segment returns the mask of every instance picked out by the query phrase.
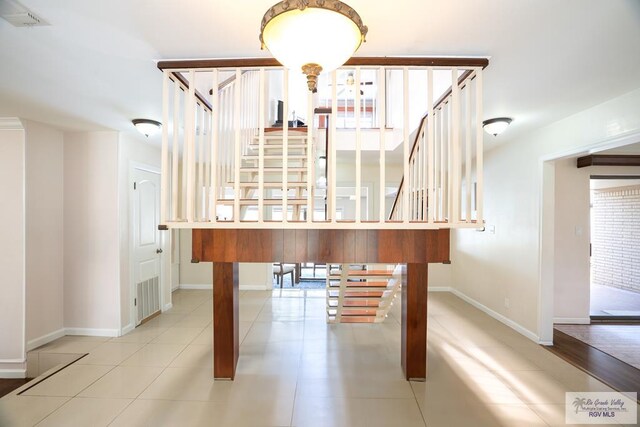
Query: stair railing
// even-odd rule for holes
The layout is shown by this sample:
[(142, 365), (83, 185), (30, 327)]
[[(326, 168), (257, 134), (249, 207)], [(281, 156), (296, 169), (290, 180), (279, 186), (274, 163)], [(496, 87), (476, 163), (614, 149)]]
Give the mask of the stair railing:
[(457, 84), (453, 85), (433, 104), (422, 118), (418, 127), (410, 136), (408, 140), (413, 141), (403, 175), (388, 218), (393, 221), (403, 221), (456, 224), (481, 224), (483, 220), (482, 201), (483, 164), (482, 104), (480, 95), (482, 88), (482, 75), (476, 70), (467, 70), (458, 77), (455, 69), (452, 78)]
[[(274, 181), (273, 169), (266, 168), (276, 157), (271, 136), (267, 142), (268, 110), (273, 101), (272, 70), (281, 70), (282, 80), (278, 89), (283, 96), (285, 118), (290, 116), (291, 102), (288, 73), (270, 58), (238, 60), (169, 61), (157, 64), (163, 72), (163, 110), (161, 220), (163, 226), (181, 228), (280, 228), (292, 222), (291, 228), (408, 228), (475, 227), (482, 217), (482, 70), (488, 63), (487, 59), (453, 58), (353, 58), (345, 66), (353, 72), (355, 87), (360, 87), (362, 70), (375, 70), (377, 77), (376, 111), (379, 125), (378, 219), (369, 218), (361, 205), (362, 196), (372, 191), (363, 187), (363, 151), (371, 149), (371, 138), (363, 139), (361, 108), (363, 95), (360, 90), (354, 90), (355, 124), (353, 155), (355, 216), (345, 220), (339, 218), (337, 197), (338, 177), (337, 157), (344, 141), (337, 138), (338, 85), (342, 85), (336, 70), (330, 74), (331, 119), (329, 133), (326, 220), (314, 221), (315, 187), (314, 107), (318, 99), (307, 92), (307, 126), (303, 139), (293, 133), (285, 119), (281, 129), (281, 184)], [(403, 180), (389, 218), (386, 207), (388, 132), (385, 128), (387, 109), (386, 97), (401, 95), (389, 91), (387, 76), (391, 69), (402, 71), (403, 137)], [(428, 112), (412, 138), (409, 127), (411, 96), (428, 97)], [(443, 69), (450, 71), (455, 84), (444, 99), (433, 104), (434, 73)], [(416, 95), (409, 85), (409, 70), (423, 70), (427, 76), (427, 91)], [(287, 219), (288, 208), (293, 204), (306, 209), (306, 218)], [(475, 175), (477, 212), (475, 220), (471, 214), (472, 175)], [(290, 200), (288, 194), (290, 188), (303, 188), (303, 199)], [(276, 221), (267, 213), (275, 205), (279, 205), (283, 219)], [(243, 216), (246, 206), (257, 206), (256, 218), (247, 219)], [(257, 162), (257, 168), (247, 166), (248, 156)], [(300, 167), (292, 166), (291, 161), (305, 159)], [(281, 197), (277, 201), (269, 196), (281, 191)], [(254, 188), (258, 185), (248, 198), (244, 188)], [(305, 143), (303, 153), (295, 153)], [(471, 159), (475, 148), (475, 164)]]

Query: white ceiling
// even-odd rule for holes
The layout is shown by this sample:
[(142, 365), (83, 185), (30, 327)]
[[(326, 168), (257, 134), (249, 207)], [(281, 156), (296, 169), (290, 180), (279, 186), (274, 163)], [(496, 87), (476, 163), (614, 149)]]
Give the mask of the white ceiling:
[[(17, 28), (0, 19), (0, 116), (16, 116), (46, 122), (62, 128), (76, 130), (101, 129), (132, 130), (130, 120), (137, 117), (161, 119), (161, 75), (153, 62), (159, 59), (267, 56), (259, 48), (258, 35), (261, 16), (276, 0), (55, 0), (22, 0), (23, 4), (51, 23), (49, 27)], [(469, 0), (447, 1), (425, 0), (398, 0), (391, 2), (364, 0), (346, 0), (358, 11), (369, 28), (367, 42), (357, 54), (361, 56), (393, 55), (470, 56), (491, 56), (491, 62), (485, 74), (485, 117), (512, 116), (515, 122), (502, 136), (485, 139), (492, 144), (508, 141), (531, 130), (640, 87), (640, 2), (636, 0)]]

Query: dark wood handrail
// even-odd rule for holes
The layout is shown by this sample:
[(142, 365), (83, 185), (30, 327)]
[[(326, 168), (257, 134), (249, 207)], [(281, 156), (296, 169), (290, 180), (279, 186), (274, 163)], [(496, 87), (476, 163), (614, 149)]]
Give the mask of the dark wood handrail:
[[(182, 85), (188, 90), (189, 88), (189, 83), (186, 78), (177, 72), (172, 72), (170, 76), (171, 79), (178, 82)], [(195, 95), (199, 102), (200, 102), (210, 111), (212, 111), (212, 106), (199, 91), (195, 90)]]
[[(412, 159), (415, 151), (418, 145), (419, 140), (420, 136), (420, 130), (423, 126), (425, 121), (428, 117), (428, 111), (422, 118), (417, 128), (418, 131), (415, 137), (410, 153), (409, 158), (409, 163)], [(453, 92), (452, 85), (436, 102), (433, 107), (434, 110), (440, 107), (448, 98)], [(394, 211), (397, 204), (400, 193), (404, 183), (404, 176), (403, 176), (399, 185), (397, 193), (391, 210), (389, 219), (390, 219)], [(471, 70), (466, 70), (458, 79), (457, 85), (459, 86), (468, 79), (472, 72)], [(471, 80), (473, 80), (473, 76)]]
[[(423, 57), (351, 57), (343, 66), (427, 66), (450, 67), (479, 67), (486, 68), (490, 61), (486, 58)], [(241, 58), (219, 59), (175, 60), (158, 61), (157, 66), (160, 70), (171, 69), (226, 68), (257, 67), (279, 67), (283, 66), (274, 58), (270, 57), (264, 57), (260, 58)]]
[[(170, 76), (171, 80), (176, 79), (188, 90), (189, 88), (189, 83), (187, 79), (183, 75), (178, 72), (172, 72)], [(195, 93), (196, 98), (210, 111), (212, 111), (212, 107), (211, 103), (207, 100), (205, 98), (200, 92), (196, 90)], [(218, 85), (218, 92), (235, 81), (236, 77), (235, 74), (230, 77), (226, 79)], [(209, 95), (213, 95), (213, 89), (209, 89)], [(241, 74), (245, 74), (248, 70), (244, 70)]]

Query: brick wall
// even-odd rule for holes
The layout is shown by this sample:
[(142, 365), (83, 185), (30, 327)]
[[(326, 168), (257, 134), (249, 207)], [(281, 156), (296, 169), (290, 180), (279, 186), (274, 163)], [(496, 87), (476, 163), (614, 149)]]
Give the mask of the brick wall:
[(613, 189), (595, 190), (593, 196), (592, 257), (592, 280), (594, 284), (603, 285), (640, 292), (640, 186)]

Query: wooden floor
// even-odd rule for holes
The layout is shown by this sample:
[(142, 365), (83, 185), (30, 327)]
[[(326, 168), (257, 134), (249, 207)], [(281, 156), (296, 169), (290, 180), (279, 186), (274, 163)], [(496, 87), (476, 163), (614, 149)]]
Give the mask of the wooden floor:
[(589, 325), (555, 325), (555, 329), (575, 338), (616, 358), (636, 368), (640, 369), (640, 324), (622, 324), (600, 323), (593, 323)]
[(554, 328), (554, 346), (545, 347), (553, 353), (608, 385), (614, 389), (623, 392), (636, 392), (640, 397), (640, 370), (606, 353)]
[(14, 390), (20, 387), (30, 381), (30, 379), (0, 379), (0, 398), (10, 393)]

